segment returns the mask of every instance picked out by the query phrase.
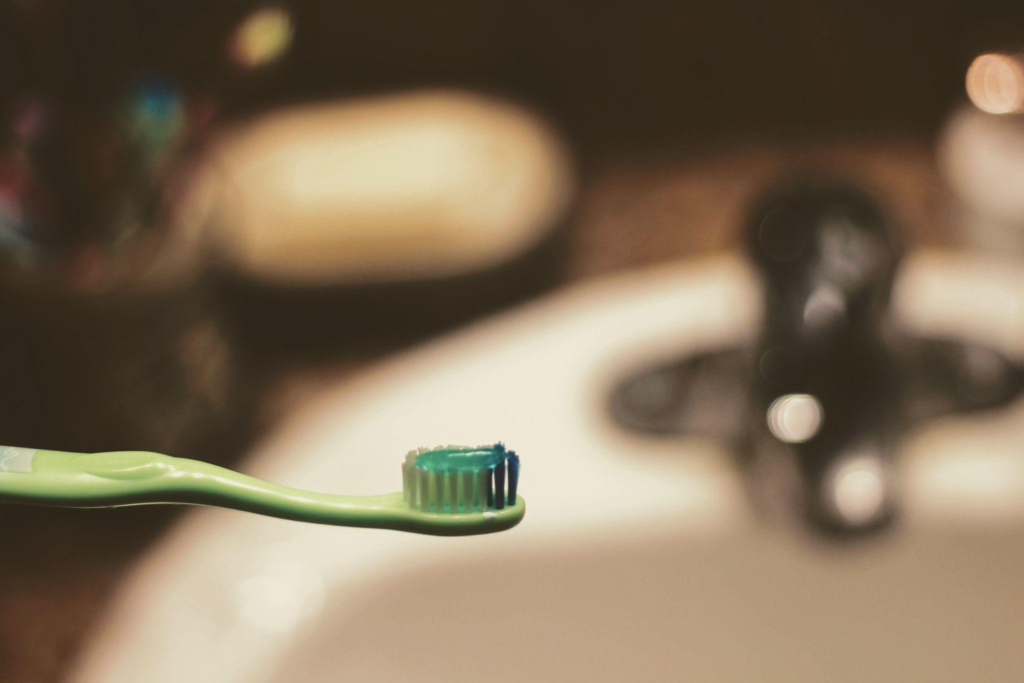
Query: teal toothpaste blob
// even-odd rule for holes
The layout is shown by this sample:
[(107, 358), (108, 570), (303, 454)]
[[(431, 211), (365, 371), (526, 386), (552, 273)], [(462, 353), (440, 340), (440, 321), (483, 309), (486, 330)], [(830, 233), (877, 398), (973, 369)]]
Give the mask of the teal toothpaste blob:
[(416, 466), (433, 472), (446, 472), (451, 471), (462, 472), (471, 471), (476, 472), (487, 469), (492, 469), (502, 463), (509, 457), (509, 453), (501, 442), (493, 445), (471, 447), (465, 446), (452, 446), (440, 447), (419, 453), (416, 458)]

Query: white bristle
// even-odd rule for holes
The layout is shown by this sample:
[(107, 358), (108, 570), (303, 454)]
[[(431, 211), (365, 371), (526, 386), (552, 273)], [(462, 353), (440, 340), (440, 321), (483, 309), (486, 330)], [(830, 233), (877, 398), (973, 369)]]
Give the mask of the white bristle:
[(433, 472), (406, 462), (403, 466), (403, 498), (411, 508), (425, 511), (461, 513), (487, 510), (487, 481), (494, 475), (490, 469), (480, 472), (461, 472), (457, 471), (441, 472)]
[(477, 473), (477, 505), (480, 510), (487, 510), (488, 506), (487, 499), (487, 491), (489, 480), (492, 475), (491, 470), (486, 470), (481, 472)]

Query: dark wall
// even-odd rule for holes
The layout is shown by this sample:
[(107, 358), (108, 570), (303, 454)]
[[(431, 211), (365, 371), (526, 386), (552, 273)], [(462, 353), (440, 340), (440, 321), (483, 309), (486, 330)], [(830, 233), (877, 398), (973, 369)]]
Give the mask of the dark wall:
[(422, 84), (472, 85), (527, 99), (551, 113), (584, 146), (650, 147), (725, 134), (875, 128), (930, 129), (950, 102), (961, 95), (964, 69), (978, 49), (1024, 46), (1024, 3), (954, 1), (852, 2), (845, 0), (715, 0), (700, 2), (589, 2), (445, 0), (303, 1), (292, 3), (297, 25), (296, 46), (287, 64), (263, 81), (238, 84), (223, 64), (223, 43), (231, 26), (255, 3), (195, 1), (56, 2), (49, 0), (8, 1), (0, 18), (0, 86), (7, 101), (28, 87), (55, 89), (77, 98), (101, 98), (140, 70), (159, 70), (222, 93), (237, 112), (281, 101)]

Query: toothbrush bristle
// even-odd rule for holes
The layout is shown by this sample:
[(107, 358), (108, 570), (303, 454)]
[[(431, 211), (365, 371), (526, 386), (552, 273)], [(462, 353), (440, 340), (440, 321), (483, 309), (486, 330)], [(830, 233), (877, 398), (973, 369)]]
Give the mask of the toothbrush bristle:
[(505, 475), (506, 467), (504, 461), (495, 466), (494, 471), (494, 489), (497, 494), (495, 497), (495, 508), (500, 510), (505, 508)]
[(403, 463), (403, 498), (411, 508), (430, 512), (461, 513), (483, 512), (489, 509), (501, 510), (516, 503), (519, 473), (519, 456), (500, 443), (477, 447), (444, 446), (432, 449), (420, 448), (409, 452)]
[(508, 485), (508, 503), (514, 506), (516, 502), (519, 474), (520, 460), (518, 455), (514, 451), (510, 451), (508, 459), (507, 458), (509, 476)]

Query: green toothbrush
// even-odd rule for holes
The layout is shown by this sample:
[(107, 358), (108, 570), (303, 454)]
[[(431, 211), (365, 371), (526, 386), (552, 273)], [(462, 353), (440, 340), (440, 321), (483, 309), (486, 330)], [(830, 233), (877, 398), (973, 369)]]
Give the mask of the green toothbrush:
[(280, 486), (207, 463), (148, 452), (131, 451), (84, 454), (0, 446), (0, 502), (79, 508), (115, 507), (157, 503), (191, 504), (235, 509), (285, 519), (331, 525), (386, 529), (445, 536), (482, 534), (507, 530), (520, 522), (525, 514), (525, 501), (518, 494), (519, 456), (499, 444), (475, 447), (452, 446), (410, 451), (403, 464), (403, 492), (365, 496), (333, 495)]

